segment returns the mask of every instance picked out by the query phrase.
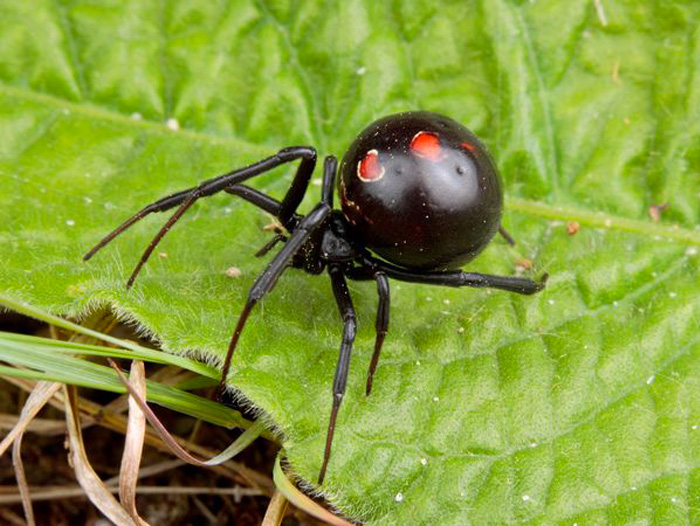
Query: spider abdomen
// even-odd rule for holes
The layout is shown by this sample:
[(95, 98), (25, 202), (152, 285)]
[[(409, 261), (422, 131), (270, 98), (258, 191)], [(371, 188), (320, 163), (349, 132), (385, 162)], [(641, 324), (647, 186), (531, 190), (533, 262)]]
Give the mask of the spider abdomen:
[(389, 116), (376, 121), (360, 133), (343, 158), (338, 185), (342, 208), (356, 241), (392, 263), (411, 269), (454, 269), (474, 258), (488, 243), (499, 228), (502, 206), (502, 192), (497, 170), (485, 147), (467, 128), (444, 116), (428, 112), (409, 112)]

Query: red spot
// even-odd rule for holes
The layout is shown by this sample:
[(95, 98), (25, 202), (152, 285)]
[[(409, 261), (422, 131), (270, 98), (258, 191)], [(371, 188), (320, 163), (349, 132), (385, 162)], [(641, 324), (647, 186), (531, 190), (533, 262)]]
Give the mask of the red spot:
[(416, 155), (427, 158), (433, 161), (439, 161), (444, 154), (438, 136), (434, 132), (421, 131), (414, 136), (411, 142), (410, 148)]
[(372, 182), (377, 181), (383, 177), (385, 171), (384, 167), (380, 164), (377, 149), (372, 149), (365, 156), (358, 164), (357, 172), (360, 179), (364, 182)]
[(475, 150), (475, 146), (472, 144), (468, 142), (462, 142), (460, 145), (464, 148), (472, 152)]

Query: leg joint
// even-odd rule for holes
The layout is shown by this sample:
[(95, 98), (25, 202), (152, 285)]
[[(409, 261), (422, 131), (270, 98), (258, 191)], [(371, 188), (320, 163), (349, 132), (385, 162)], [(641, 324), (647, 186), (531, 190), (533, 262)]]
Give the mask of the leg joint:
[(311, 161), (316, 161), (317, 155), (315, 148), (310, 146), (290, 146), (280, 150), (277, 155), (283, 161), (293, 160), (299, 158)]
[(357, 325), (356, 318), (354, 314), (347, 314), (343, 317), (344, 325), (344, 336), (343, 340), (349, 342), (353, 342), (356, 336), (357, 329)]

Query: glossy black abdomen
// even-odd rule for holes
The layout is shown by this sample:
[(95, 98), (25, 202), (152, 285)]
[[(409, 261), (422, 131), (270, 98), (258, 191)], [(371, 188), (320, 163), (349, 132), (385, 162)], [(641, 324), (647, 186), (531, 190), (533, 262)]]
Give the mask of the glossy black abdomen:
[(496, 167), (485, 147), (467, 128), (442, 115), (428, 112), (407, 112), (386, 117), (376, 121), (359, 134), (342, 160), (338, 185), (343, 213), (351, 226), (353, 239), (390, 262), (411, 269), (454, 269), (474, 258), (488, 243), (499, 228), (502, 208), (502, 191)]

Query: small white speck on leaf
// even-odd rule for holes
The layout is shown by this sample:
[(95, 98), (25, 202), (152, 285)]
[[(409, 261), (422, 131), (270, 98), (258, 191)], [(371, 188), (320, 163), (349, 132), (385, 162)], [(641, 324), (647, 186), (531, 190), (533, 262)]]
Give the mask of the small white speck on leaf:
[(530, 448), (534, 448), (538, 447), (538, 443), (533, 441), (529, 445)]
[(614, 300), (616, 301), (613, 301), (613, 305), (614, 307), (618, 307), (619, 304), (618, 301)]
[(86, 196), (82, 198), (86, 204), (90, 204), (94, 201), (89, 197)]
[(450, 303), (450, 299), (444, 299), (443, 302), (445, 305), (449, 305)]
[(646, 381), (647, 385), (651, 385), (653, 383), (655, 379), (655, 375), (650, 375), (652, 376), (648, 377)]
[(174, 131), (178, 131), (180, 129), (180, 125), (177, 119), (170, 117), (166, 122), (166, 126), (170, 129)]
[(319, 187), (322, 186), (322, 179), (320, 178), (314, 178), (311, 182), (313, 186)]
[(433, 299), (432, 297), (428, 296), (424, 299), (426, 299), (426, 301), (432, 301)]
[(553, 305), (555, 304), (555, 300), (553, 299), (548, 299), (547, 301), (549, 305)]
[(168, 253), (166, 252), (160, 252), (159, 255), (159, 257), (164, 258), (168, 258)]
[(686, 250), (685, 255), (691, 257), (696, 256), (698, 253), (698, 249), (695, 247), (691, 247)]
[(242, 275), (242, 271), (237, 267), (233, 266), (228, 268), (225, 272), (226, 276), (232, 278), (238, 278)]
[(630, 490), (631, 489), (633, 491), (637, 491), (637, 487), (635, 486), (631, 486)]
[(136, 120), (142, 120), (142, 114), (138, 112), (135, 112), (130, 115), (130, 117), (131, 119)]
[(460, 334), (465, 332), (465, 328), (463, 327), (459, 327), (458, 329), (458, 333), (460, 333)]
[(677, 297), (677, 293), (675, 292), (670, 292), (669, 295), (670, 298), (675, 298)]
[(362, 66), (363, 67), (360, 67), (356, 70), (356, 74), (361, 76), (365, 74), (366, 74), (366, 67)]
[(402, 502), (404, 499), (404, 495), (400, 492), (398, 493), (397, 493), (394, 500), (397, 502)]
[(531, 500), (531, 497), (528, 495), (526, 494), (522, 496), (522, 500), (525, 502), (527, 502)]
[(439, 402), (440, 398), (438, 396), (434, 396), (432, 399), (433, 402)]
[(675, 497), (671, 497), (671, 499), (670, 499), (673, 504), (674, 502), (674, 504), (678, 502), (678, 499)]
[(415, 364), (418, 366), (422, 365), (421, 364), (421, 361), (420, 360), (416, 360)]
[(65, 224), (68, 226), (73, 226), (75, 225), (75, 221), (71, 219), (69, 219), (65, 221)]
[(426, 458), (422, 458), (421, 457), (420, 462), (423, 466), (426, 466), (428, 464), (428, 460)]
[(696, 430), (700, 427), (697, 425), (693, 425), (692, 428), (692, 430)]
[(610, 219), (605, 219), (604, 224), (608, 228), (612, 226), (612, 220)]

